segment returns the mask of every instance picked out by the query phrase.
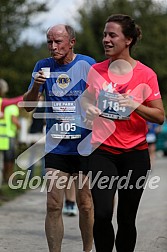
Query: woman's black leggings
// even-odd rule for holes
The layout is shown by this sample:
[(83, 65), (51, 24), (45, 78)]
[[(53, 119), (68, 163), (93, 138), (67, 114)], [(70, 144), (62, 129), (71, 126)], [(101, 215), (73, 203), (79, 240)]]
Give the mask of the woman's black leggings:
[[(135, 223), (136, 216), (141, 196), (146, 182), (146, 178), (148, 177), (150, 168), (150, 162), (148, 150), (137, 150), (120, 154), (113, 154), (103, 150), (97, 149), (90, 155), (89, 169), (92, 173), (91, 183), (92, 187), (92, 193), (94, 205), (94, 213), (95, 217), (94, 228), (94, 239), (96, 250), (96, 252), (112, 252), (113, 248), (115, 242), (117, 252), (133, 252), (135, 247), (137, 233)], [(113, 208), (114, 196), (117, 189), (118, 189), (118, 199), (117, 216), (118, 230), (115, 238), (112, 222)]]

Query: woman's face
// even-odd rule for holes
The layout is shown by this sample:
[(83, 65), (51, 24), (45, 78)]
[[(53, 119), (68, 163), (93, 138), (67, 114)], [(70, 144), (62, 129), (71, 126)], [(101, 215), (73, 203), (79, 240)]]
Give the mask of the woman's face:
[(132, 40), (132, 38), (126, 38), (123, 33), (121, 25), (115, 22), (107, 22), (105, 26), (103, 36), (103, 43), (105, 54), (108, 58), (112, 58), (113, 60), (118, 59), (125, 58), (123, 57), (127, 56), (127, 52), (129, 55), (129, 46)]

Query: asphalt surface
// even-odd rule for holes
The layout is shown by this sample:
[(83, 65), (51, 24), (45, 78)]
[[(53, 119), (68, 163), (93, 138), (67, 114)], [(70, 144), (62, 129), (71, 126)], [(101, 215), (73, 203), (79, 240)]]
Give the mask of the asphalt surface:
[[(44, 230), (45, 209), (46, 203), (46, 192), (41, 192), (39, 187), (37, 190), (31, 190), (13, 201), (6, 203), (0, 207), (0, 252), (46, 252), (48, 251)], [(166, 181), (167, 177), (167, 157), (162, 157), (158, 156), (156, 160), (153, 171), (149, 177), (149, 182), (152, 177), (156, 180), (158, 175), (161, 180), (157, 183), (154, 179), (152, 185), (154, 186), (158, 185), (158, 188), (151, 190), (147, 184), (138, 212), (137, 223), (138, 237), (135, 252), (167, 252), (167, 198), (166, 194), (167, 190), (167, 185)], [(78, 252), (82, 251), (82, 245), (79, 228), (78, 227), (78, 216), (74, 217), (70, 217), (64, 216), (65, 234), (62, 246), (62, 252)], [(116, 209), (115, 209), (113, 221), (116, 230)]]

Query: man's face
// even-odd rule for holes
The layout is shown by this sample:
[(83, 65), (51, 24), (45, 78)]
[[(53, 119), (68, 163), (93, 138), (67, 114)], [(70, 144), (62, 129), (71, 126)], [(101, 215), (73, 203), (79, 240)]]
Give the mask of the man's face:
[(117, 23), (113, 22), (109, 22), (105, 24), (103, 39), (103, 44), (105, 52), (105, 55), (110, 58), (110, 57), (115, 58), (122, 58), (127, 50), (127, 48), (132, 40), (125, 37), (122, 31), (122, 26)]
[(64, 26), (55, 26), (50, 29), (47, 34), (47, 42), (49, 51), (52, 57), (57, 61), (65, 59), (71, 53), (73, 45), (73, 44), (72, 40), (71, 42), (69, 36)]

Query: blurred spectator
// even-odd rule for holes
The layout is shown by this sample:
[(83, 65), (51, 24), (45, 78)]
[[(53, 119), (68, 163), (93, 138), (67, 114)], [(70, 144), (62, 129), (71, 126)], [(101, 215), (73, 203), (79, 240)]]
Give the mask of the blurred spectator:
[(0, 118), (4, 117), (3, 116), (4, 110), (5, 107), (13, 104), (17, 104), (19, 102), (23, 100), (23, 96), (20, 96), (12, 98), (5, 98), (6, 92), (7, 94), (9, 87), (8, 89), (8, 85), (6, 81), (2, 79), (0, 79)]
[(167, 117), (166, 115), (166, 119), (163, 124), (163, 125), (160, 126), (160, 131), (157, 136), (156, 148), (158, 152), (159, 150), (162, 151), (165, 156), (167, 156)]
[(159, 125), (155, 123), (147, 122), (148, 130), (146, 137), (146, 139), (148, 144), (149, 154), (150, 154), (151, 168), (153, 165), (156, 153), (156, 147), (157, 135), (160, 130), (160, 126)]
[(18, 118), (19, 116), (19, 109), (17, 105), (9, 105), (11, 106), (7, 106), (4, 110), (4, 115), (5, 117), (7, 130), (6, 131), (7, 135), (9, 138), (9, 149), (4, 151), (4, 163), (3, 178), (4, 182), (8, 182), (9, 178), (12, 174), (14, 172), (15, 156), (16, 144), (17, 136), (17, 132), (19, 128), (20, 130), (20, 123)]
[(23, 100), (23, 96), (21, 96), (13, 98), (5, 98), (5, 96), (8, 91), (8, 85), (6, 81), (2, 79), (0, 79), (0, 189), (1, 187), (3, 178), (3, 174), (4, 160), (3, 151), (8, 150), (10, 146), (9, 145), (9, 138), (7, 135), (7, 123), (5, 118), (4, 111), (5, 107), (13, 104), (17, 104), (18, 102)]
[[(44, 136), (44, 131), (45, 121), (44, 117), (46, 117), (43, 115), (43, 118), (38, 118), (38, 119), (33, 117), (34, 113), (43, 113), (44, 115), (45, 109), (45, 108), (43, 105), (44, 98), (45, 97), (41, 96), (39, 102), (38, 101), (38, 105), (36, 108), (33, 112), (32, 116), (32, 120), (29, 131), (29, 136), (32, 140), (30, 144), (30, 146), (34, 145), (37, 141), (41, 139), (42, 136)], [(34, 172), (34, 164), (33, 160), (34, 160), (36, 156), (36, 152), (38, 151), (39, 153), (40, 148), (44, 148), (44, 144), (43, 146), (39, 145), (38, 147), (36, 146), (35, 146), (30, 150), (31, 152), (31, 156), (30, 160), (32, 164), (33, 161), (33, 163), (29, 168), (30, 172), (31, 170), (30, 176), (30, 180), (33, 176)], [(41, 160), (41, 176), (42, 178), (45, 174), (45, 168), (44, 161), (44, 157), (42, 157)]]
[[(77, 214), (76, 196), (75, 185), (75, 184), (73, 181), (69, 189), (67, 187), (65, 190), (65, 200), (63, 210), (63, 214), (67, 215), (68, 216), (76, 216)], [(67, 183), (68, 185), (68, 181), (69, 181), (68, 179)]]

